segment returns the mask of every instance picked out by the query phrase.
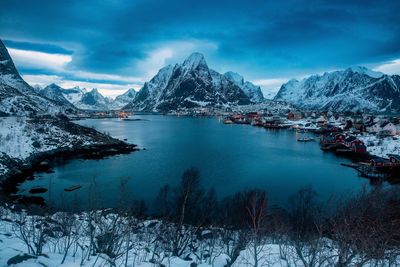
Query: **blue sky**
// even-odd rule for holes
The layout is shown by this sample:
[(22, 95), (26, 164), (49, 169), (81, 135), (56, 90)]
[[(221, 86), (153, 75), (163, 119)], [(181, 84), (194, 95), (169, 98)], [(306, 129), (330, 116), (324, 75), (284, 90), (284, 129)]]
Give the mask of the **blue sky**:
[(180, 62), (192, 52), (200, 52), (204, 54), (210, 67), (221, 72), (232, 70), (240, 73), (247, 79), (263, 87), (264, 92), (275, 91), (280, 84), (293, 77), (300, 78), (311, 74), (358, 65), (362, 65), (391, 74), (400, 73), (400, 1), (341, 0), (337, 1), (300, 0), (284, 1), (246, 1), (242, 0), (220, 1), (185, 1), (181, 0), (165, 1), (158, 0), (128, 1), (107, 0), (99, 1), (64, 0), (58, 1), (2, 0), (0, 12), (0, 37), (9, 49), (18, 68), (28, 82), (44, 85), (53, 81), (65, 87), (80, 86), (98, 88), (107, 95), (116, 95), (130, 87), (138, 88), (166, 64)]

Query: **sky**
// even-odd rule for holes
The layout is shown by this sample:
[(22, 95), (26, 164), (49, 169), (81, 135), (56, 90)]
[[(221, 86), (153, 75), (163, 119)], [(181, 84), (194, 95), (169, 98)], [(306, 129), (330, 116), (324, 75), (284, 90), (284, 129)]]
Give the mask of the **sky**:
[(203, 53), (210, 67), (222, 73), (230, 70), (240, 73), (246, 79), (262, 87), (264, 94), (273, 94), (285, 82), (292, 78), (301, 78), (312, 74), (355, 66), (364, 66), (390, 74), (400, 74), (400, 1), (339, 0), (331, 1), (309, 0), (264, 1), (232, 0), (228, 1), (202, 0), (101, 0), (65, 0), (61, 1), (47, 0), (2, 0), (0, 6), (0, 37), (6, 45), (19, 71), (29, 83), (43, 86), (54, 82), (66, 88), (77, 86), (100, 89), (104, 95), (115, 96), (130, 88), (138, 89), (165, 65), (181, 62), (193, 52)]

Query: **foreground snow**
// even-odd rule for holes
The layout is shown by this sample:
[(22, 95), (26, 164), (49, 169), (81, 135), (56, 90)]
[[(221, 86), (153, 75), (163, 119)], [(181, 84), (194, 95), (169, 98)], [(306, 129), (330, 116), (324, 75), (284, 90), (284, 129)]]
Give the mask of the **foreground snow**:
[[(203, 229), (200, 233), (192, 227), (185, 226), (182, 236), (188, 235), (191, 240), (189, 245), (181, 257), (172, 256), (168, 249), (169, 240), (164, 239), (169, 236), (164, 231), (176, 234), (176, 229), (173, 224), (155, 220), (141, 220), (131, 217), (125, 217), (108, 211), (102, 210), (75, 214), (57, 213), (52, 215), (36, 216), (29, 215), (24, 211), (12, 211), (7, 208), (0, 208), (0, 267), (9, 265), (21, 267), (50, 266), (125, 266), (148, 267), (152, 266), (187, 267), (197, 266), (202, 267), (224, 267), (231, 259), (226, 252), (234, 250), (234, 241), (237, 237), (234, 231), (227, 236), (225, 230), (218, 228)], [(335, 243), (328, 239), (320, 237), (308, 248), (304, 244), (296, 248), (283, 239), (277, 244), (268, 239), (263, 239), (254, 245), (249, 231), (248, 235), (249, 241), (241, 248), (237, 258), (231, 266), (239, 267), (256, 266), (304, 266), (304, 262), (311, 259), (300, 259), (297, 255), (299, 249), (309, 253), (306, 257), (314, 255), (317, 260), (313, 263), (319, 266), (335, 266), (338, 254)], [(349, 266), (387, 266), (385, 260), (376, 260), (366, 261), (354, 255), (352, 262)], [(44, 242), (40, 253), (35, 252), (39, 241)], [(257, 265), (253, 262), (257, 254)], [(103, 252), (98, 251), (103, 248)]]
[[(64, 255), (63, 250), (67, 241), (62, 235), (57, 237), (46, 237), (46, 245), (44, 245), (41, 257), (28, 254), (27, 244), (22, 241), (23, 238), (32, 239), (34, 238), (27, 233), (24, 237), (19, 225), (23, 221), (24, 227), (32, 222), (39, 223), (42, 218), (38, 216), (30, 216), (25, 213), (13, 212), (7, 209), (0, 208), (1, 217), (0, 226), (0, 266), (7, 266), (10, 259), (18, 255), (32, 257), (14, 265), (19, 267), (26, 266), (110, 266), (110, 258), (106, 255), (101, 253), (92, 255), (88, 255), (86, 251), (90, 244), (90, 239), (87, 235), (88, 220), (90, 215), (88, 213), (76, 214), (76, 219), (75, 230), (79, 231), (76, 243), (71, 246), (63, 264), (62, 263)], [(130, 245), (127, 256), (124, 256), (115, 261), (115, 266), (125, 266), (126, 261), (128, 266), (144, 267), (157, 266), (186, 267), (192, 266), (212, 267), (221, 267), (225, 266), (229, 257), (223, 253), (222, 249), (217, 243), (211, 258), (198, 259), (198, 255), (192, 253), (188, 254), (185, 259), (173, 256), (168, 256), (167, 252), (159, 251), (155, 243), (161, 222), (156, 220), (146, 220), (144, 221), (135, 221), (135, 231), (130, 234), (129, 241), (122, 237), (124, 241), (118, 244), (122, 247), (125, 247), (127, 241)], [(269, 266), (282, 266), (279, 257), (279, 245), (268, 244), (260, 247), (260, 251), (263, 255), (262, 259), (266, 262), (268, 258)], [(241, 252), (239, 257), (233, 266), (251, 266), (252, 264), (250, 248)], [(63, 213), (57, 213), (43, 220), (57, 225), (56, 222), (62, 220)], [(199, 254), (206, 254), (212, 241), (208, 240), (203, 240), (203, 244), (198, 243), (197, 246), (205, 251), (198, 251)], [(107, 227), (101, 222), (90, 222), (99, 236), (102, 227)], [(115, 215), (110, 213), (106, 218), (111, 226)], [(120, 224), (126, 225), (128, 221), (123, 219)], [(49, 228), (56, 236), (54, 228)], [(212, 242), (218, 242), (218, 239)], [(207, 233), (210, 231), (203, 231)], [(191, 265), (194, 263), (198, 265)]]

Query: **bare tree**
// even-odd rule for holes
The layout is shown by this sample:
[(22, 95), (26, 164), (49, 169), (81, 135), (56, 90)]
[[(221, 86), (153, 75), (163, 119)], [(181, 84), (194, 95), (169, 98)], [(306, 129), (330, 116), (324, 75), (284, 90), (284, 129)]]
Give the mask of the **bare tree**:
[(266, 233), (267, 200), (266, 193), (262, 191), (258, 190), (252, 190), (245, 193), (246, 201), (246, 208), (248, 219), (248, 224), (250, 236), (250, 252), (252, 259), (251, 265), (255, 267), (264, 266), (267, 264), (266, 243), (265, 237)]
[[(290, 198), (290, 207), (289, 212), (291, 227), (289, 234), (290, 240), (290, 246), (293, 246), (294, 253), (288, 255), (296, 256), (303, 266), (310, 267), (319, 266), (321, 262), (324, 243), (322, 237), (323, 234), (322, 229), (323, 222), (321, 212), (321, 206), (316, 201), (316, 194), (309, 186), (301, 189)], [(296, 259), (291, 261), (296, 262)]]
[(373, 263), (381, 262), (387, 264), (393, 264), (399, 255), (399, 250), (400, 242), (398, 237), (400, 236), (400, 230), (398, 226), (400, 221), (400, 210), (397, 205), (400, 203), (399, 192), (395, 189), (382, 191), (381, 189), (377, 188), (373, 190), (363, 190), (357, 195), (349, 199), (344, 201), (339, 205), (336, 213), (330, 220), (330, 236), (334, 241), (337, 249), (335, 265), (339, 267), (349, 266), (355, 263), (362, 265), (368, 262), (373, 265)]
[(199, 172), (196, 168), (192, 168), (185, 171), (182, 176), (180, 185), (177, 190), (176, 203), (177, 212), (176, 217), (176, 225), (167, 227), (166, 232), (173, 230), (174, 234), (169, 237), (172, 243), (172, 256), (181, 256), (186, 250), (189, 246), (193, 240), (194, 234), (200, 226), (193, 227), (185, 226), (186, 218), (191, 211), (188, 209), (194, 208), (196, 200), (199, 195), (200, 177)]
[[(40, 208), (35, 209), (36, 215), (28, 215), (26, 211), (23, 211), (15, 214), (15, 217), (13, 226), (13, 230), (15, 234), (18, 238), (24, 242), (27, 247), (29, 253), (38, 256), (42, 254), (43, 246), (47, 243), (50, 232), (51, 227), (51, 223), (48, 215), (44, 213)], [(34, 209), (32, 206), (31, 210), (33, 213)]]

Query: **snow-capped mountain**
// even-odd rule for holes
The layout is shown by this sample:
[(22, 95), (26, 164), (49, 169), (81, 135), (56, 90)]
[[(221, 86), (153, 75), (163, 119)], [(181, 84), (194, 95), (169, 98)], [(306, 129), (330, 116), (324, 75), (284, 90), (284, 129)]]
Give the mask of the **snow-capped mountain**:
[(44, 88), (40, 90), (40, 94), (45, 97), (52, 100), (58, 104), (68, 106), (72, 108), (77, 108), (83, 110), (116, 110), (120, 109), (126, 105), (130, 102), (135, 98), (136, 92), (134, 89), (130, 89), (121, 95), (117, 96), (114, 100), (110, 98), (103, 96), (97, 89), (93, 89), (90, 91), (88, 91), (84, 88), (76, 87), (68, 89), (65, 89), (55, 84), (51, 84)]
[(110, 99), (105, 97), (95, 88), (90, 91), (83, 94), (81, 98), (78, 102), (74, 103), (75, 106), (81, 109), (90, 110), (108, 110), (111, 103)]
[(62, 90), (63, 94), (64, 97), (71, 103), (76, 106), (76, 105), (82, 98), (85, 93), (87, 93), (87, 89), (78, 87), (74, 87), (69, 89), (64, 89)]
[(65, 107), (61, 106), (49, 99), (40, 95), (29, 85), (25, 82), (19, 74), (3, 42), (0, 39), (0, 112), (2, 113), (18, 115), (29, 115), (41, 113), (49, 113), (53, 114), (61, 111), (65, 111)]
[(313, 75), (300, 81), (294, 79), (282, 85), (278, 93), (274, 99), (289, 102), (301, 108), (308, 109), (342, 111), (360, 111), (383, 112), (400, 112), (400, 75), (388, 75), (370, 70), (364, 67), (354, 67), (344, 70), (325, 73), (322, 75)]
[(252, 102), (256, 103), (260, 103), (264, 101), (264, 97), (260, 87), (253, 84), (253, 83), (244, 80), (244, 77), (237, 73), (230, 71), (229, 71), (224, 74), (225, 78), (226, 77), (231, 81), (233, 82), (243, 90), (245, 94), (249, 97)]
[(69, 91), (69, 90), (64, 89), (57, 85), (53, 83), (39, 91), (39, 94), (47, 98), (52, 100), (58, 104), (58, 105), (68, 107), (75, 110), (75, 106), (65, 97), (64, 92)]
[(169, 65), (161, 69), (150, 81), (145, 83), (132, 102), (123, 108), (126, 109), (149, 111), (165, 111), (176, 110), (180, 108), (188, 108), (206, 106), (219, 106), (240, 105), (252, 103), (249, 98), (240, 87), (223, 75), (209, 68), (202, 54), (198, 53), (193, 53), (181, 64)]
[(133, 101), (137, 93), (134, 89), (130, 89), (123, 93), (123, 94), (118, 96), (111, 102), (110, 107), (112, 109), (121, 109), (132, 101)]

